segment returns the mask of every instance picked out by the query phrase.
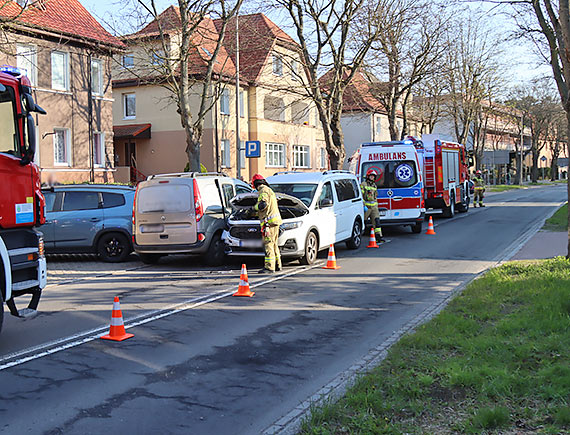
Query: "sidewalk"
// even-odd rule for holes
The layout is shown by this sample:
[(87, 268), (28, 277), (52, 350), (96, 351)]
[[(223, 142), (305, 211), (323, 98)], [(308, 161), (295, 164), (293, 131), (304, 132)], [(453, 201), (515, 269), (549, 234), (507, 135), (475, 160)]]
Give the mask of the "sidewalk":
[(540, 259), (551, 258), (557, 256), (566, 256), (567, 250), (568, 237), (566, 232), (553, 232), (540, 230), (516, 253), (512, 260), (517, 260)]

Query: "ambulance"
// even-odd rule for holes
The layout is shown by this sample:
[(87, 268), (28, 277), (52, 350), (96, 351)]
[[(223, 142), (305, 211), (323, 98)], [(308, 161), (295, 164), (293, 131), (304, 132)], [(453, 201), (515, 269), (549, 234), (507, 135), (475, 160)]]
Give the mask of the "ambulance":
[(401, 141), (363, 143), (351, 161), (351, 168), (356, 174), (360, 182), (364, 181), (367, 172), (373, 168), (379, 175), (376, 182), (378, 190), (378, 202), (382, 226), (396, 225), (409, 226), (413, 233), (420, 233), (425, 216), (424, 188), (422, 175), (423, 171), (423, 160), (417, 151), (423, 151), (422, 142), (411, 138)]

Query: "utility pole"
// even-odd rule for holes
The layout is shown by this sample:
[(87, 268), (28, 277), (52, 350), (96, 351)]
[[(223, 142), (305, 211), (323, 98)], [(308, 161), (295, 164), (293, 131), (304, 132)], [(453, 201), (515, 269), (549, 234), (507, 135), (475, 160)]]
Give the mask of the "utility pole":
[(520, 161), (519, 180), (519, 185), (523, 186), (523, 155), (524, 133), (524, 112), (521, 112), (521, 126), (520, 147)]
[(236, 98), (235, 102), (236, 110), (236, 149), (237, 147), (236, 156), (236, 175), (239, 180), (241, 173), (241, 158), (240, 135), (240, 76), (239, 72), (240, 68), (239, 45), (239, 13), (237, 13), (235, 18), (236, 46), (236, 85), (235, 83), (236, 91)]

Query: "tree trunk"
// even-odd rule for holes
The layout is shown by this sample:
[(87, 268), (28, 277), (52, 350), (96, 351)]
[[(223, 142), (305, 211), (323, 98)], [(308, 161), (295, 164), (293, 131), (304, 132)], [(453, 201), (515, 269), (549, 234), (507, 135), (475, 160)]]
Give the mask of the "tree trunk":
[(532, 156), (531, 180), (534, 183), (536, 183), (538, 179), (538, 165), (539, 155), (538, 151), (533, 151)]
[[(567, 176), (567, 200), (569, 205), (568, 208), (567, 225), (568, 223), (567, 235), (568, 239), (567, 246), (567, 253), (566, 258), (570, 260), (570, 171), (568, 171)], [(566, 106), (565, 106), (567, 121), (567, 137), (570, 138), (570, 109)], [(569, 155), (568, 152), (570, 152), (570, 143), (567, 143), (567, 155)]]
[(340, 117), (333, 117), (330, 122), (330, 145), (327, 147), (329, 152), (329, 158), (331, 169), (335, 170), (342, 169), (343, 164), (346, 156), (344, 148), (344, 138), (340, 121)]
[(558, 176), (558, 169), (557, 158), (553, 158), (551, 162), (550, 175), (550, 180), (553, 181), (557, 180)]
[(190, 126), (186, 126), (186, 153), (187, 153), (190, 172), (201, 172), (200, 157), (200, 147), (202, 135), (201, 131), (196, 131), (196, 129)]

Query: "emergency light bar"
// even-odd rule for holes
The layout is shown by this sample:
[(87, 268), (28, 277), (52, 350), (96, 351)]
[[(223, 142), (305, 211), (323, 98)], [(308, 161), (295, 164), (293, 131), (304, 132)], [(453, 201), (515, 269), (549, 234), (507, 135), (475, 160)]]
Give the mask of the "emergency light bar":
[(23, 75), (27, 75), (27, 70), (12, 66), (7, 65), (4, 65), (0, 66), (0, 72), (2, 72), (7, 73), (16, 77), (22, 76)]

